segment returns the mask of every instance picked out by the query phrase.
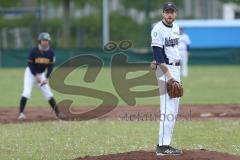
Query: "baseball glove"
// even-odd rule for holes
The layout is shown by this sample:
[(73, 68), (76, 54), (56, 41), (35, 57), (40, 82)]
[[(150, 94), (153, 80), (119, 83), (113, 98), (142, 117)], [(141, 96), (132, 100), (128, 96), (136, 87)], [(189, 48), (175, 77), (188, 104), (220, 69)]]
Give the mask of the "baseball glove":
[(167, 91), (170, 98), (175, 98), (183, 96), (183, 89), (182, 84), (177, 81), (176, 80), (172, 78), (171, 80), (170, 78), (167, 82)]

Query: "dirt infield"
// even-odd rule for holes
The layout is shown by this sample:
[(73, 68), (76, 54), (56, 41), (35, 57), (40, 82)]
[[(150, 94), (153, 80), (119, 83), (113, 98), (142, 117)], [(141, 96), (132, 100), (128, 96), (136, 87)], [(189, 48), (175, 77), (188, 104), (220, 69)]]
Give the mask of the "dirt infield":
[[(178, 118), (180, 120), (198, 120), (219, 119), (217, 118), (224, 119), (222, 118), (229, 119), (240, 119), (240, 105), (184, 105), (180, 107), (180, 112)], [(158, 121), (160, 118), (159, 106), (133, 106), (135, 107), (120, 106), (111, 112), (97, 119), (105, 120), (103, 119), (130, 121)], [(20, 122), (17, 119), (18, 113), (18, 109), (15, 107), (10, 107), (8, 108), (0, 108), (0, 123), (13, 123), (32, 122), (53, 121), (57, 119), (52, 111), (49, 107), (26, 107), (26, 114), (28, 119)], [(84, 112), (91, 110), (91, 107), (74, 107), (71, 111), (75, 113)]]
[(215, 152), (212, 152), (204, 150), (196, 150), (192, 151), (184, 151), (184, 154), (179, 156), (155, 156), (157, 155), (153, 152), (147, 151), (136, 151), (124, 153), (107, 155), (98, 156), (94, 157), (90, 157), (78, 158), (75, 160), (239, 160), (240, 158), (240, 156), (235, 156), (227, 154)]

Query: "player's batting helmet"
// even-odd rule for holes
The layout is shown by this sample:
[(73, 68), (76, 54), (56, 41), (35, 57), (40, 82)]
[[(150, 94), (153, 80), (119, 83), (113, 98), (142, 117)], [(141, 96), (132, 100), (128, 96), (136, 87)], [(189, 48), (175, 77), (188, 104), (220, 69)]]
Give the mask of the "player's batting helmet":
[(46, 32), (41, 32), (43, 33), (40, 33), (38, 37), (38, 41), (42, 40), (46, 40), (50, 41), (51, 39), (50, 34)]

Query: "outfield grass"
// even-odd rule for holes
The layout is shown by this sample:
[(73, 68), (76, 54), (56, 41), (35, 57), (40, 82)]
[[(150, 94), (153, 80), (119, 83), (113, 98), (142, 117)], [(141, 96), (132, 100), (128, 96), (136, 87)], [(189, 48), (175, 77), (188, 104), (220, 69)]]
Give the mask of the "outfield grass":
[[(60, 159), (72, 159), (81, 156), (92, 155), (98, 155), (131, 151), (138, 150), (153, 150), (158, 141), (158, 130), (159, 126), (158, 122), (144, 122), (96, 121), (89, 121), (87, 122), (52, 122), (42, 123), (16, 124), (0, 125), (1, 130), (0, 131), (1, 138), (0, 149), (0, 160), (6, 160), (10, 159), (29, 160), (34, 159), (38, 160), (42, 159), (46, 160), (47, 159), (55, 160)], [(240, 127), (239, 129), (240, 121), (207, 121), (199, 122), (181, 121), (177, 123), (174, 133), (173, 146), (186, 149), (200, 149), (204, 148), (210, 150), (222, 152), (227, 152), (233, 154), (240, 154)]]
[[(186, 104), (240, 104), (240, 85), (239, 81), (240, 77), (239, 70), (240, 72), (240, 66), (190, 66), (190, 76), (187, 78), (183, 78), (184, 87), (185, 89), (184, 93), (184, 97), (182, 98), (181, 103)], [(24, 69), (18, 69), (0, 69), (0, 75), (2, 75), (0, 81), (0, 88), (1, 92), (0, 99), (0, 107), (8, 106), (12, 106), (14, 107), (18, 106), (19, 100), (23, 87), (23, 79)], [(110, 92), (117, 96), (111, 81), (109, 68), (104, 68), (101, 72), (95, 83), (88, 84), (83, 81), (83, 76), (87, 69), (79, 69), (70, 74), (66, 81), (67, 84), (86, 86), (104, 91)], [(58, 101), (66, 98), (70, 98), (74, 100), (74, 105), (80, 106), (83, 105), (97, 105), (102, 101), (91, 98), (80, 96), (65, 95), (60, 93), (55, 92), (55, 96)], [(35, 87), (33, 93), (28, 105), (33, 106), (46, 106), (48, 105), (42, 96), (40, 92), (39, 93)], [(144, 105), (150, 104), (155, 105), (159, 104), (159, 97), (153, 97), (149, 98), (137, 98), (137, 104)], [(123, 100), (119, 98), (119, 104), (126, 105), (126, 104)]]

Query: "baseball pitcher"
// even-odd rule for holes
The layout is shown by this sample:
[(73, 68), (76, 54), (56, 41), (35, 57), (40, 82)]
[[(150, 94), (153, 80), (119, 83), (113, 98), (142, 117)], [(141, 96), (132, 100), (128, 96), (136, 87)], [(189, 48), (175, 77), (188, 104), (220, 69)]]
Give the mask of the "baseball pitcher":
[(152, 41), (151, 46), (153, 50), (153, 61), (151, 64), (151, 68), (155, 70), (157, 79), (159, 84), (160, 92), (160, 110), (161, 114), (159, 136), (159, 142), (156, 148), (156, 155), (179, 155), (183, 152), (170, 146), (172, 138), (173, 130), (179, 106), (179, 99), (183, 94), (183, 89), (180, 83), (180, 56), (178, 47), (178, 43), (180, 34), (178, 25), (174, 21), (176, 17), (177, 9), (175, 4), (171, 2), (168, 2), (163, 5), (163, 19), (154, 26), (152, 30), (151, 35)]

